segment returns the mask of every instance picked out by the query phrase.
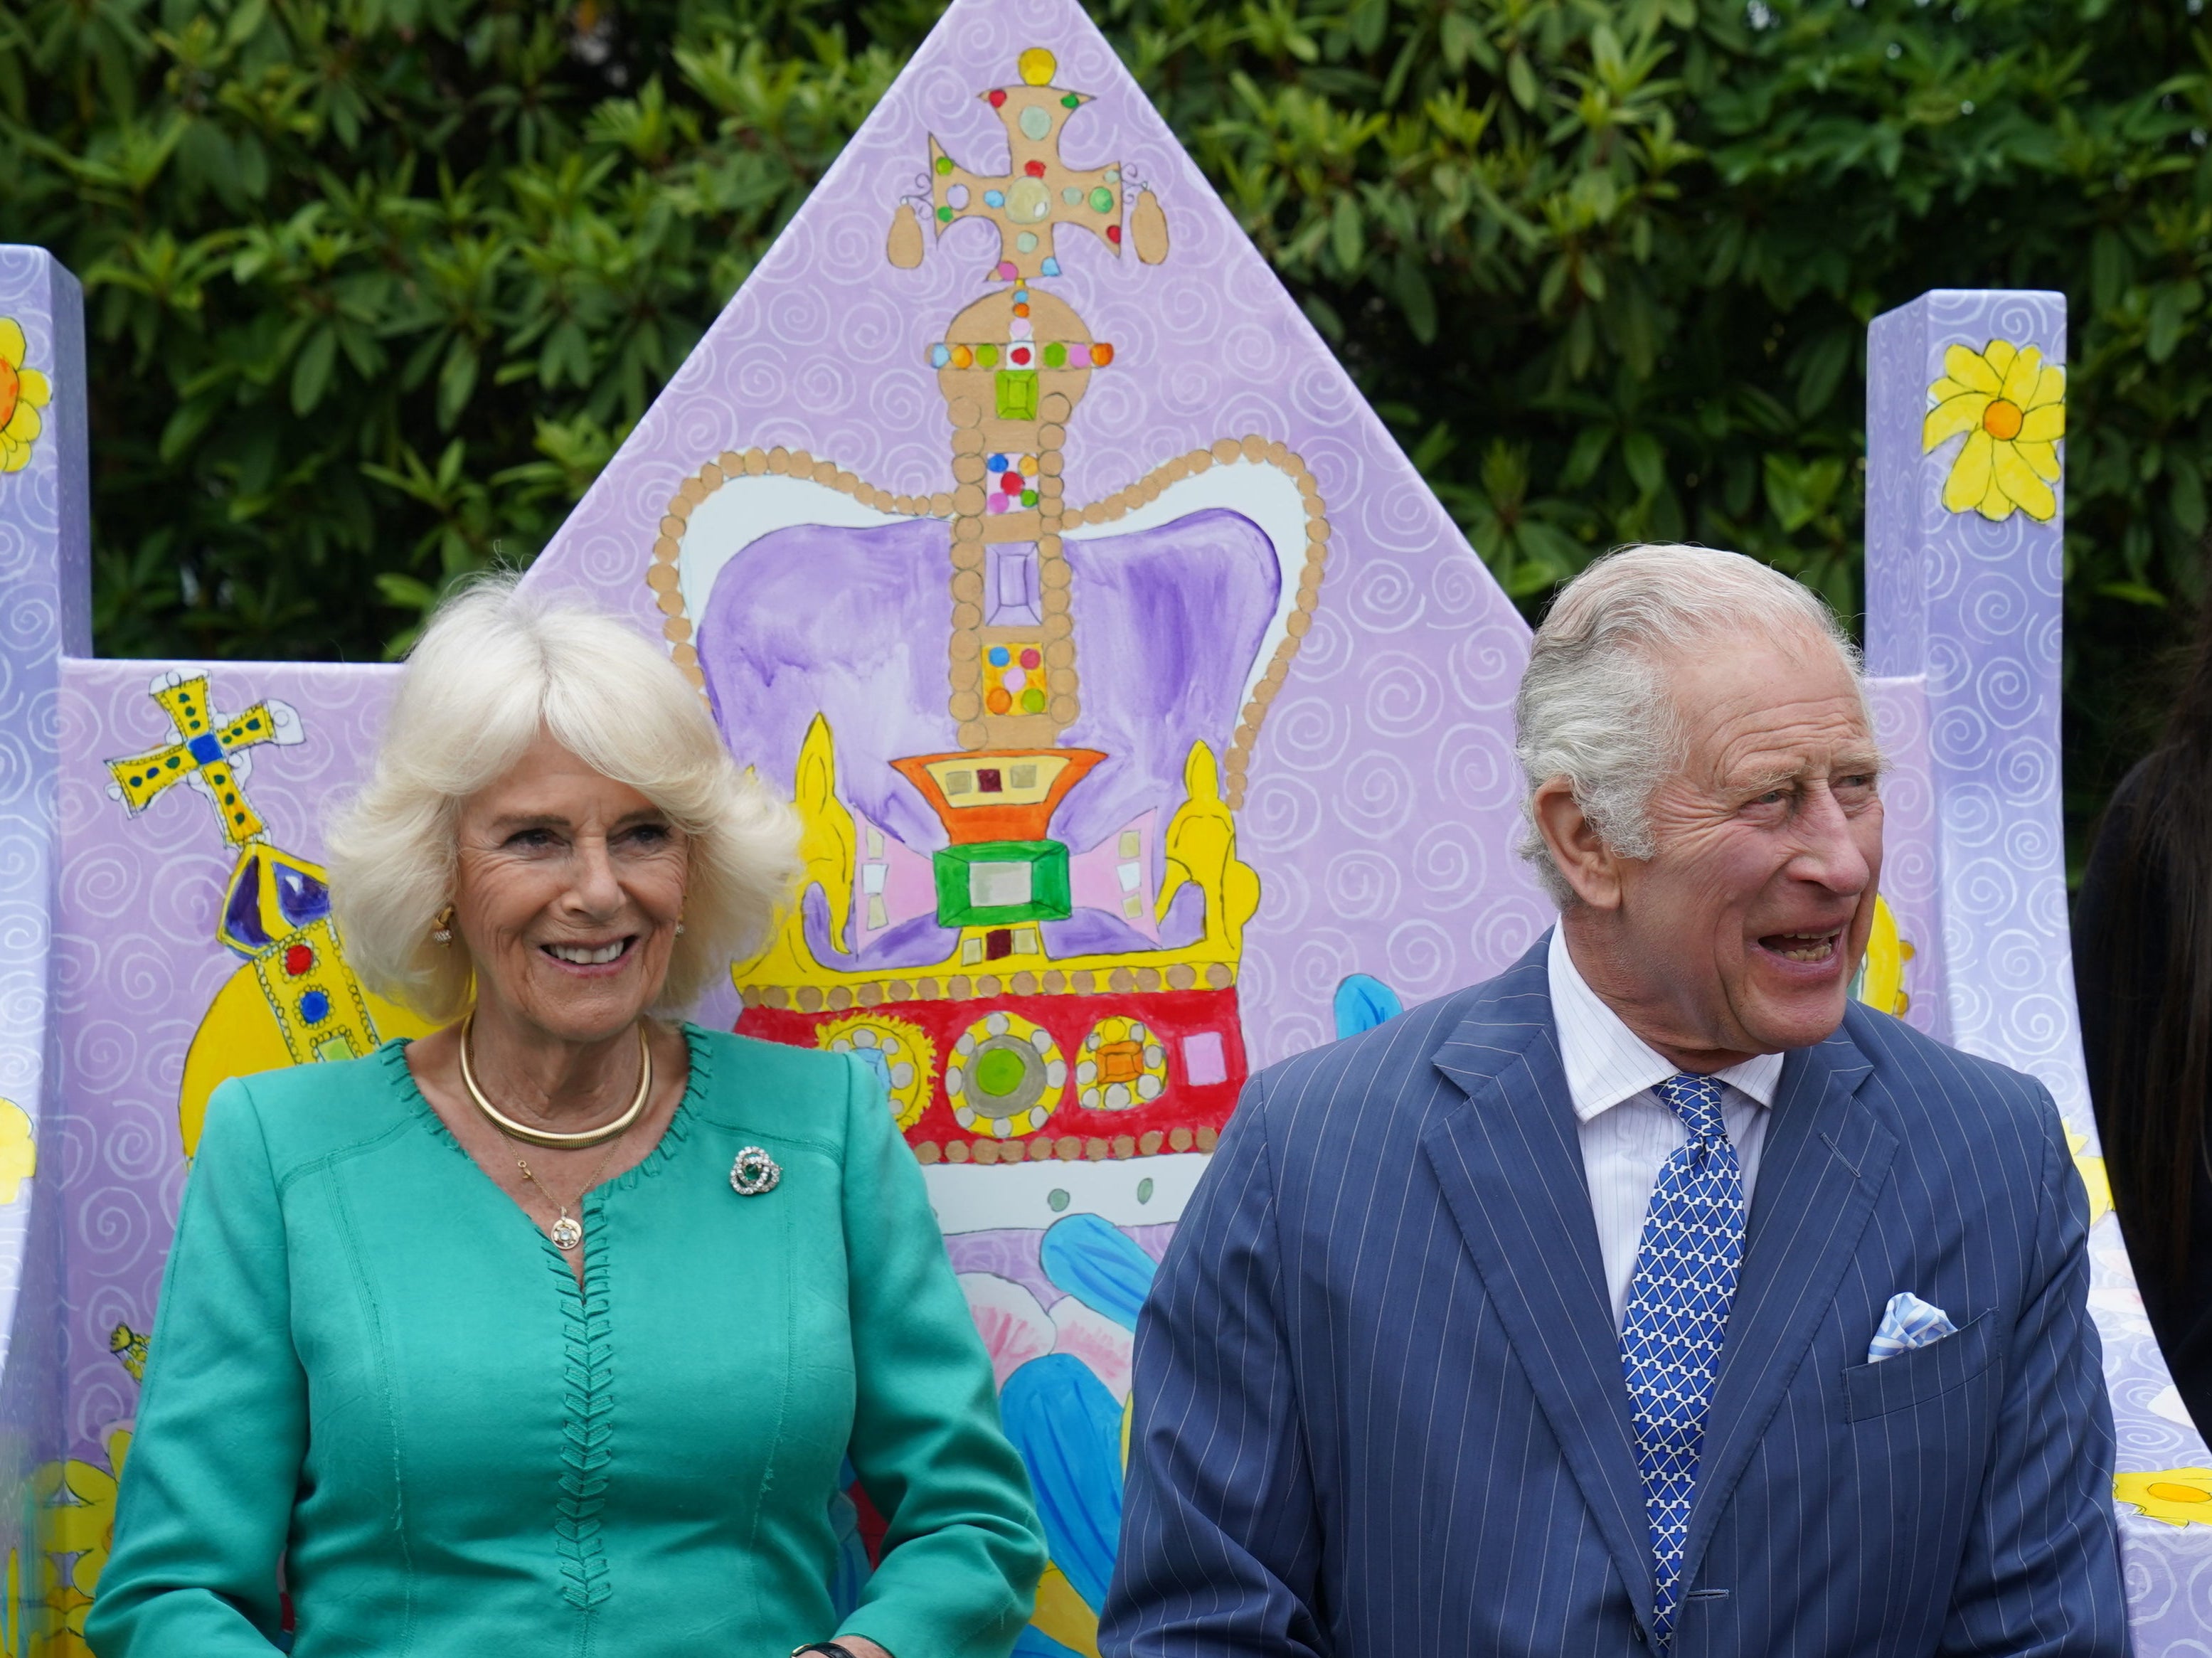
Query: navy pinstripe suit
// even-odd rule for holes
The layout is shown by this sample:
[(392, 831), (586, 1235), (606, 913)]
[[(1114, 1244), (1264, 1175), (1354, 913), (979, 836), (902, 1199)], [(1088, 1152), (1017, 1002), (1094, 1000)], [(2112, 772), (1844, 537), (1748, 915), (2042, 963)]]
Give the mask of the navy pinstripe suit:
[[(1125, 1526), (1100, 1642), (1106, 1658), (1314, 1654), (1334, 1658), (1641, 1654), (1653, 1596), (1650, 1550), (1626, 1395), (1539, 944), (1504, 975), (1255, 1078), (1164, 1261), (1139, 1327)], [(1854, 1004), (1834, 1036), (1787, 1057), (1747, 1227), (1747, 1254), (1710, 1409), (1673, 1652), (1685, 1655), (2122, 1655), (2129, 1647), (2111, 1491), (2112, 1434), (2087, 1297), (2086, 1204), (2053, 1104), (2040, 1085)], [(1888, 1299), (1902, 1290), (1946, 1308), (1960, 1333), (1872, 1367), (1863, 1363)]]

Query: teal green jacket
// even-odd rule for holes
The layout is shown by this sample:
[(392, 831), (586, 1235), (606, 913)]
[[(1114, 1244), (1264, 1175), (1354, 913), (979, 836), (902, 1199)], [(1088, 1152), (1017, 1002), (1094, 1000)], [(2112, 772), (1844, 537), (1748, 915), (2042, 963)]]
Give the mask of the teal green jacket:
[[(1027, 1618), (1046, 1555), (1023, 1467), (1000, 1429), (992, 1376), (912, 1161), (872, 1074), (848, 1058), (690, 1029), (690, 1088), (658, 1148), (586, 1199), (587, 1283), (457, 1145), (414, 1084), (398, 1042), (356, 1062), (311, 1066), (227, 1083), (212, 1098), (167, 1272), (111, 1552), (86, 1629), (98, 1658), (265, 1658), (279, 1640), (281, 1575), (296, 1615), (295, 1657), (774, 1658), (842, 1631), (869, 1637), (899, 1658), (1004, 1658)], [(841, 1625), (832, 1599), (840, 1549), (830, 1511), (847, 1458), (887, 1526), (881, 1563)], [(730, 1170), (744, 1147), (763, 1147), (782, 1169), (772, 1191), (738, 1195)]]

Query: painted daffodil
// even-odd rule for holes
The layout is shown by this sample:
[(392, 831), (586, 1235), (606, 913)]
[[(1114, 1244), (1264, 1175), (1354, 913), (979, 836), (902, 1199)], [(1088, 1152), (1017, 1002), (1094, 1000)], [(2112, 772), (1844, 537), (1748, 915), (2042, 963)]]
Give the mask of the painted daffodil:
[(1934, 404), (1923, 422), (1923, 453), (1964, 433), (1966, 440), (1954, 460), (1942, 495), (1944, 507), (1954, 513), (1972, 510), (1996, 522), (2008, 518), (2016, 508), (2043, 522), (2055, 518), (2058, 505), (2054, 489), (2062, 474), (2056, 443), (2064, 435), (2064, 370), (2042, 362), (2039, 348), (1992, 339), (1981, 353), (1955, 343), (1945, 352), (1946, 375), (1929, 387)]
[(70, 1575), (71, 1594), (64, 1627), (81, 1643), (83, 1623), (112, 1545), (118, 1485), (131, 1442), (132, 1430), (126, 1425), (111, 1429), (105, 1441), (110, 1466), (105, 1468), (88, 1461), (70, 1459), (60, 1465), (60, 1485), (70, 1501), (58, 1502), (46, 1511), (46, 1548), (51, 1553), (76, 1556)]
[(2114, 1480), (2114, 1495), (2118, 1500), (2132, 1505), (2148, 1518), (2178, 1527), (2192, 1523), (2212, 1525), (2212, 1468), (2188, 1467), (2144, 1473), (2120, 1473)]
[(33, 443), (43, 429), (40, 411), (50, 401), (51, 387), (44, 374), (23, 366), (27, 349), (24, 331), (13, 319), (0, 316), (0, 473), (21, 471), (28, 464)]

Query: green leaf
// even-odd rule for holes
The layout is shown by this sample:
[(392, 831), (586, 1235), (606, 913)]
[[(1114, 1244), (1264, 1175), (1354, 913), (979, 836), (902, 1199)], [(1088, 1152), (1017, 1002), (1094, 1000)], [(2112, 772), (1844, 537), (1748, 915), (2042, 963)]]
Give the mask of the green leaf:
[(2184, 533), (2193, 539), (2203, 536), (2207, 525), (2207, 507), (2202, 477), (2194, 465), (2175, 466), (2169, 486), (2169, 503), (2178, 525)]
[(438, 380), (436, 416), (441, 430), (450, 430), (471, 397), (478, 371), (479, 357), (474, 344), (464, 339), (455, 341), (448, 351)]
[(1534, 112), (1539, 100), (1540, 91), (1535, 75), (1524, 52), (1516, 50), (1507, 60), (1507, 82), (1513, 98), (1523, 110)]
[(328, 386), (336, 357), (337, 341), (335, 331), (326, 325), (311, 334), (295, 360), (290, 384), (290, 400), (294, 414), (306, 416), (319, 406)]
[(1356, 275), (1362, 262), (1364, 231), (1358, 200), (1350, 191), (1338, 195), (1332, 213), (1330, 228), (1331, 248), (1340, 271), (1347, 276)]
[(2144, 350), (2152, 363), (2162, 363), (2172, 355), (2187, 325), (2191, 297), (2188, 286), (2179, 283), (2161, 283), (2152, 295)]
[(1622, 448), (1624, 462), (1639, 492), (1647, 498), (1656, 495), (1665, 485), (1665, 452), (1657, 440), (1647, 431), (1635, 430), (1624, 436)]
[(1394, 285), (1400, 305), (1414, 337), (1425, 344), (1434, 341), (1438, 325), (1434, 295), (1419, 259), (1409, 251), (1401, 251), (1395, 262)]
[(1795, 404), (1799, 419), (1808, 421), (1822, 413), (1832, 401), (1845, 372), (1854, 361), (1858, 347), (1857, 328), (1838, 328), (1822, 336), (1805, 355), (1798, 377)]

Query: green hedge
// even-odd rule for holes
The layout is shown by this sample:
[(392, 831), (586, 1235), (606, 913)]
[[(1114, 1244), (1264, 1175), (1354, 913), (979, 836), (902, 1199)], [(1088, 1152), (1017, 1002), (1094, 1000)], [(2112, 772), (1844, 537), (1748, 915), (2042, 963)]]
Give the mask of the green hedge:
[[(1932, 286), (2060, 287), (2073, 306), (2069, 513), (2069, 778), (2076, 831), (2155, 718), (2156, 662), (2199, 590), (2212, 366), (2202, 330), (2212, 217), (2212, 41), (2197, 0), (2123, 4), (2087, 0), (1093, 0), (1115, 44), (1515, 596), (1531, 606), (1597, 550), (1630, 537), (1687, 536), (1758, 554), (1856, 610), (1864, 323)], [(107, 653), (375, 657), (403, 646), (443, 581), (462, 570), (533, 554), (878, 96), (938, 11), (918, 0), (836, 4), (796, 0), (0, 0), (0, 238), (51, 246), (86, 280), (93, 345), (98, 642)]]

